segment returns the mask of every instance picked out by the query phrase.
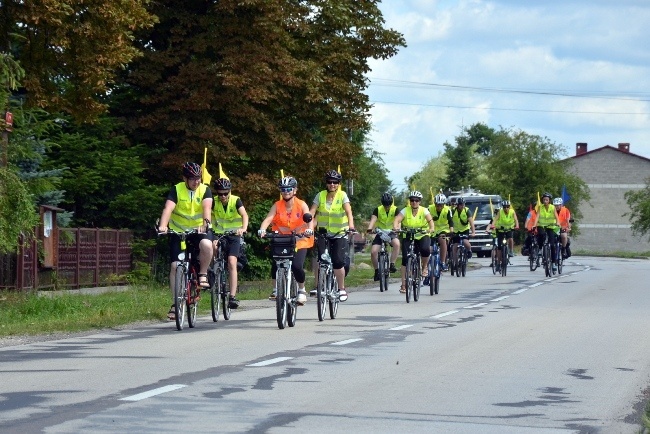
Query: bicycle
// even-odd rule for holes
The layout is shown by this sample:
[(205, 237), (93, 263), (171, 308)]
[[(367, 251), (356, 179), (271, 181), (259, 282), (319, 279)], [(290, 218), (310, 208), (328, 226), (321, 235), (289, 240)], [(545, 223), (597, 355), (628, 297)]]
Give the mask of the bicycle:
[(545, 277), (551, 277), (552, 275), (551, 247), (548, 239), (548, 235), (544, 232), (544, 241), (541, 249), (542, 255), (542, 265), (545, 271)]
[(507, 274), (507, 267), (509, 264), (509, 250), (508, 239), (506, 236), (509, 231), (507, 230), (497, 230), (497, 234), (502, 233), (504, 234), (500, 248), (497, 247), (497, 253), (494, 258), (497, 259), (496, 270), (492, 270), (494, 274), (500, 272), (502, 277), (505, 277)]
[(539, 259), (539, 255), (540, 251), (536, 239), (535, 233), (532, 230), (530, 235), (532, 238), (530, 245), (528, 258), (529, 260), (529, 265), (530, 271), (534, 271), (540, 266)]
[(179, 262), (176, 268), (174, 287), (174, 306), (175, 322), (177, 330), (182, 330), (184, 326), (186, 313), (189, 327), (193, 329), (196, 325), (196, 317), (200, 295), (200, 288), (198, 284), (198, 273), (199, 267), (198, 256), (198, 245), (196, 246), (187, 242), (187, 238), (191, 235), (199, 233), (197, 229), (182, 231), (176, 231), (169, 229), (164, 233), (159, 233), (159, 235), (170, 234), (175, 234), (179, 236), (181, 240), (181, 252), (178, 257)]
[(213, 321), (217, 322), (219, 318), (219, 313), (222, 309), (224, 319), (229, 320), (231, 316), (231, 310), (229, 306), (228, 299), (230, 291), (229, 288), (229, 278), (227, 260), (225, 249), (225, 242), (227, 237), (238, 234), (233, 229), (220, 234), (215, 234), (218, 242), (218, 248), (214, 255), (212, 265), (208, 271), (208, 277), (210, 285), (211, 303), (211, 309)]
[(410, 304), (411, 293), (415, 302), (419, 301), (420, 289), (422, 280), (421, 273), (421, 257), (420, 252), (415, 250), (415, 234), (428, 233), (427, 230), (410, 228), (400, 230), (399, 233), (406, 234), (405, 240), (408, 244), (405, 282), (406, 286), (406, 302)]
[(442, 273), (442, 264), (440, 252), (440, 248), (438, 240), (438, 237), (436, 237), (435, 242), (432, 243), (432, 252), (429, 258), (428, 264), (429, 278), (430, 295), (439, 294), (439, 289), (440, 280)]
[(466, 277), (467, 261), (467, 249), (463, 241), (469, 238), (465, 235), (463, 236), (459, 236), (459, 241), (458, 246), (456, 249), (456, 254), (454, 258), (455, 265), (454, 266), (454, 270), (457, 277)]
[(380, 279), (379, 281), (380, 287), (380, 292), (385, 292), (388, 288), (388, 280), (390, 276), (390, 262), (388, 247), (391, 243), (390, 230), (383, 230), (376, 227), (375, 233), (379, 235), (382, 241), (378, 255), (378, 267)]
[[(345, 234), (353, 233), (353, 231), (346, 230), (335, 234), (328, 234), (326, 228), (320, 228), (315, 234), (316, 237), (326, 240), (325, 245), (325, 249), (318, 259), (318, 278), (316, 290), (318, 320), (323, 322), (328, 306), (330, 319), (335, 319), (337, 315), (340, 301), (338, 283), (334, 275), (334, 271), (329, 250), (330, 240)], [(384, 269), (388, 272), (388, 266)], [(386, 286), (384, 290), (387, 290), (387, 279)], [(381, 259), (379, 263), (381, 265)]]
[(555, 263), (557, 268), (557, 275), (562, 274), (563, 263), (562, 248), (562, 246), (561, 241), (558, 236), (555, 248), (556, 250), (556, 259)]

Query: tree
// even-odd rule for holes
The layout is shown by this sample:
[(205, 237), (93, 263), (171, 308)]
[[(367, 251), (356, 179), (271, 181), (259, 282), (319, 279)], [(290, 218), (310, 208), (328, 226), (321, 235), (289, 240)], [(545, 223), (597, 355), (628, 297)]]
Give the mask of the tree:
[(50, 0), (46, 1), (3, 1), (0, 27), (0, 52), (11, 53), (25, 70), (24, 89), (28, 106), (48, 109), (53, 112), (61, 110), (71, 114), (77, 119), (85, 121), (92, 120), (106, 109), (101, 97), (106, 95), (113, 81), (115, 72), (139, 54), (132, 44), (133, 31), (153, 25), (154, 17), (144, 9), (149, 0)]
[(254, 201), (272, 197), (279, 169), (297, 175), (302, 185), (316, 185), (325, 170), (340, 165), (346, 167), (350, 176), (356, 176), (355, 160), (364, 150), (352, 139), (356, 131), (367, 131), (369, 127), (367, 87), (368, 58), (390, 58), (404, 41), (400, 33), (382, 28), (384, 21), (375, 1), (358, 2), (354, 0), (266, 1), (262, 0), (206, 2), (183, 2), (164, 0), (151, 4), (151, 10), (160, 20), (152, 29), (139, 32), (137, 42), (144, 55), (124, 72), (125, 83), (113, 92), (113, 112), (129, 121), (129, 136), (137, 143), (143, 143), (152, 151), (147, 164), (157, 169), (146, 174), (155, 184), (178, 175), (178, 168), (184, 160), (197, 160), (207, 145), (210, 162), (221, 163), (241, 194)]
[[(420, 170), (407, 179), (408, 185), (421, 190), (426, 199), (428, 193), (433, 192), (434, 197), (442, 189), (444, 189), (445, 183), (449, 166), (449, 163), (445, 154), (439, 152), (437, 156), (430, 158), (423, 166)], [(431, 203), (433, 203), (433, 198), (431, 198)]]
[(643, 189), (635, 191), (627, 191), (624, 196), (631, 210), (632, 211), (623, 215), (629, 215), (632, 226), (632, 230), (634, 234), (641, 237), (647, 235), (650, 237), (650, 177), (645, 180), (646, 185)]

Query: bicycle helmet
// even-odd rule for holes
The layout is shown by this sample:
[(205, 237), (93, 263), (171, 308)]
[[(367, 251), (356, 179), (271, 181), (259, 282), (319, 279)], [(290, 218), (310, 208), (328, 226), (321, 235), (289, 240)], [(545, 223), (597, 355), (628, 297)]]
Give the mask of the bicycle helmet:
[(459, 197), (458, 199), (457, 197), (456, 203), (457, 205), (461, 204), (465, 204), (465, 199), (461, 197)]
[(297, 188), (297, 181), (294, 177), (290, 176), (285, 176), (279, 181), (278, 186), (280, 188)]
[(389, 193), (387, 192), (383, 194), (382, 193), (381, 200), (382, 205), (387, 206), (392, 205), (393, 203), (393, 196)]
[(325, 174), (324, 179), (326, 183), (329, 180), (334, 180), (340, 182), (341, 182), (342, 178), (341, 174), (340, 174), (335, 170), (328, 170)]
[(508, 207), (512, 204), (509, 203), (511, 202), (507, 200), (503, 200), (502, 203), (502, 207)]
[(184, 176), (188, 178), (197, 178), (201, 177), (201, 170), (200, 166), (196, 163), (192, 162), (185, 162), (182, 167), (183, 175)]
[(229, 179), (223, 178), (218, 178), (214, 183), (215, 189), (220, 190), (231, 190), (232, 186), (232, 185)]
[(548, 200), (552, 200), (552, 196), (549, 192), (545, 192), (542, 196), (542, 198), (546, 197), (550, 199)]
[(412, 191), (411, 191), (409, 195), (409, 199), (417, 198), (421, 200), (422, 200), (423, 196), (421, 192), (416, 190)]
[(443, 205), (446, 203), (447, 199), (445, 195), (441, 193), (440, 193), (435, 196), (434, 201), (436, 205)]
[(558, 197), (554, 199), (553, 200), (553, 205), (563, 205), (563, 199), (559, 197)]

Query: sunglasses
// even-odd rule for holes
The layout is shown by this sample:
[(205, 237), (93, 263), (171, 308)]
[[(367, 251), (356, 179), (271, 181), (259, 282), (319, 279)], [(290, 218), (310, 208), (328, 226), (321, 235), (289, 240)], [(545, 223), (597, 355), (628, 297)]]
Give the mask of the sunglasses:
[(422, 200), (418, 198), (410, 198), (410, 201), (413, 202), (419, 202)]
[(216, 192), (217, 196), (221, 197), (225, 197), (229, 195), (229, 192)]
[(280, 187), (280, 191), (283, 193), (286, 193), (294, 191), (292, 187), (282, 187), (281, 189)]
[(341, 183), (338, 181), (327, 181), (326, 184), (331, 185), (337, 185)]

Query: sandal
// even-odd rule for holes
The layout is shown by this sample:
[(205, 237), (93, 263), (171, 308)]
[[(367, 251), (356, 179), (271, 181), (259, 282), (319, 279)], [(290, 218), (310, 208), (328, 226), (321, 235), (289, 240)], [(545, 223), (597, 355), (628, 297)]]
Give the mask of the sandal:
[(198, 286), (202, 288), (209, 288), (210, 286), (207, 275), (207, 273), (199, 273), (198, 276)]
[(174, 321), (176, 317), (175, 316), (175, 306), (173, 305), (171, 305), (171, 307), (169, 311), (167, 316), (170, 321)]
[(401, 286), (400, 290), (399, 291), (399, 292), (404, 294), (405, 292), (406, 294), (406, 290), (405, 286)]

